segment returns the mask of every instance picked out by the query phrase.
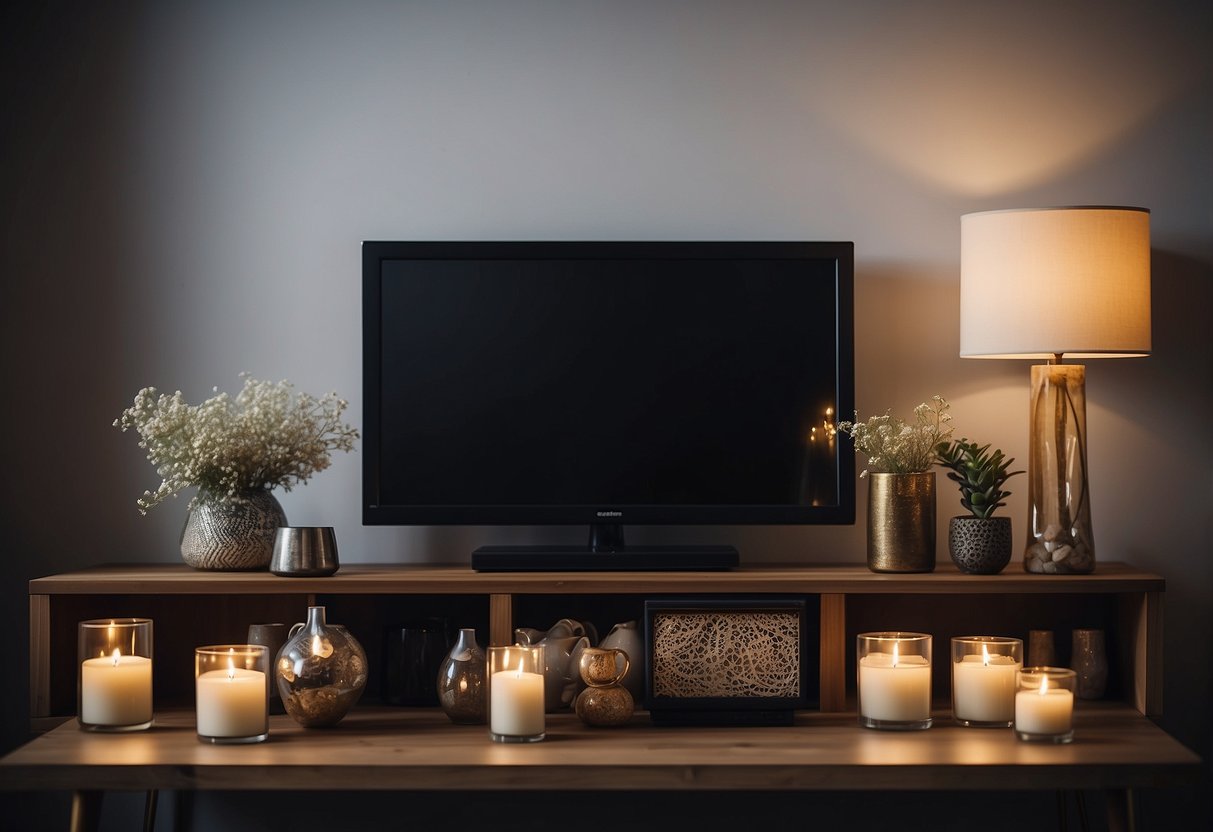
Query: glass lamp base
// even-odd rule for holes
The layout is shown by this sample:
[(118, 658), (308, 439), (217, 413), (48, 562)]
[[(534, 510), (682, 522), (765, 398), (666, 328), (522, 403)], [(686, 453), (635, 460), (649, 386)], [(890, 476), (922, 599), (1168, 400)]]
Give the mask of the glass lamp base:
[(245, 737), (214, 737), (199, 735), (197, 737), (200, 742), (212, 744), (223, 745), (231, 744), (233, 745), (258, 743), (267, 740), (269, 735), (268, 731), (262, 734)]
[(1095, 549), (1091, 522), (1087, 459), (1085, 392), (1085, 368), (1081, 365), (1050, 364), (1032, 366), (1031, 418), (1029, 436), (1029, 526), (1023, 563), (1025, 571), (1044, 574), (1085, 574), (1095, 570)]
[(931, 727), (934, 719), (930, 717), (920, 720), (901, 721), (897, 720), (884, 720), (868, 717), (861, 714), (858, 718), (858, 723), (862, 727), (880, 730), (901, 731), (925, 730)]
[(148, 721), (129, 725), (114, 725), (92, 724), (78, 721), (80, 729), (87, 732), (106, 733), (121, 733), (141, 731), (149, 729), (153, 724), (153, 719), (146, 720)]
[(1073, 741), (1074, 734), (1073, 729), (1063, 734), (1037, 734), (1016, 730), (1015, 733), (1019, 740), (1027, 742), (1037, 742), (1049, 744), (1067, 744)]
[(546, 732), (535, 735), (520, 736), (516, 735), (506, 735), (490, 732), (490, 739), (495, 742), (516, 744), (519, 743), (532, 743), (544, 740), (546, 736)]

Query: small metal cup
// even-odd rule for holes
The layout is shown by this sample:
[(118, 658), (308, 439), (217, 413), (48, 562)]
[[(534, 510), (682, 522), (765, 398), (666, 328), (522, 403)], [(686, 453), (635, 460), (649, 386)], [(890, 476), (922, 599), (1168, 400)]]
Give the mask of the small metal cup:
[(320, 577), (334, 574), (339, 568), (337, 547), (333, 527), (279, 527), (276, 533), (270, 567), (272, 574), (285, 577)]

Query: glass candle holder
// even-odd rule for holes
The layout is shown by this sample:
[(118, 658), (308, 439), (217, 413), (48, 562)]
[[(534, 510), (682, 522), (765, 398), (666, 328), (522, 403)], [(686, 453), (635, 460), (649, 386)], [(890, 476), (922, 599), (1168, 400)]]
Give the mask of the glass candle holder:
[(110, 732), (136, 731), (149, 728), (153, 722), (152, 670), (153, 621), (143, 618), (115, 618), (83, 621), (78, 623), (78, 658), (77, 713), (80, 728), (87, 731)]
[(954, 718), (960, 725), (968, 727), (1011, 727), (1014, 721), (1017, 675), (1023, 664), (1023, 643), (1021, 639), (990, 636), (966, 636), (952, 638), (952, 701)]
[(261, 742), (268, 738), (268, 683), (269, 659), (267, 646), (254, 644), (198, 646), (195, 650), (195, 668), (197, 735), (200, 741), (218, 744), (240, 744)]
[(488, 717), (490, 738), (495, 742), (518, 743), (541, 741), (545, 738), (544, 661), (544, 646), (527, 647), (516, 645), (508, 647), (489, 647), (488, 652)]
[(928, 634), (895, 631), (858, 634), (857, 639), (857, 688), (859, 704), (858, 722), (863, 727), (887, 730), (916, 730), (929, 728), (932, 724), (931, 709), (931, 670), (932, 636)]
[(1055, 743), (1070, 743), (1073, 738), (1072, 720), (1076, 674), (1072, 669), (1049, 667), (1028, 667), (1019, 671), (1015, 704), (1014, 730), (1019, 740)]

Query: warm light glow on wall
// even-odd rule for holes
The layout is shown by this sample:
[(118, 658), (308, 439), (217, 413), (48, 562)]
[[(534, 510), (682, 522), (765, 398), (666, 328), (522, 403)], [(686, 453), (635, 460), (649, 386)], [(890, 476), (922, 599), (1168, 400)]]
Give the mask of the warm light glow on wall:
[(1055, 5), (1030, 16), (1010, 7), (1001, 11), (982, 3), (980, 15), (960, 6), (946, 23), (936, 16), (926, 26), (916, 4), (890, 5), (875, 40), (859, 34), (838, 39), (837, 69), (824, 78), (801, 79), (806, 106), (823, 113), (866, 148), (907, 173), (959, 194), (986, 196), (1033, 187), (1077, 166), (1124, 136), (1176, 94), (1198, 65), (1182, 48), (1169, 53), (1175, 34), (1143, 32), (1115, 21), (1117, 10), (1105, 6)]

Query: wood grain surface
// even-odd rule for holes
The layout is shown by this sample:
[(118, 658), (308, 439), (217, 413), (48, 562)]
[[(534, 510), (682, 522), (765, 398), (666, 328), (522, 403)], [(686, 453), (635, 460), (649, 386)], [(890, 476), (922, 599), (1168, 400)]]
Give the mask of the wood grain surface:
[(1117, 562), (1101, 562), (1091, 575), (1035, 575), (1012, 569), (990, 576), (963, 575), (951, 564), (940, 563), (934, 572), (922, 574), (877, 574), (860, 565), (745, 566), (732, 571), (710, 572), (481, 573), (467, 567), (372, 564), (344, 564), (336, 575), (320, 578), (279, 577), (267, 572), (200, 572), (182, 564), (112, 565), (38, 578), (30, 582), (30, 594), (346, 594), (648, 594), (705, 592), (722, 593), (1006, 594), (1011, 593), (1057, 594), (1164, 591), (1163, 578)]
[(286, 717), (272, 717), (269, 741), (251, 746), (216, 746), (197, 742), (191, 712), (158, 713), (152, 730), (130, 734), (93, 734), (80, 731), (73, 720), (0, 759), (0, 789), (230, 789), (473, 790), (566, 788), (599, 790), (1000, 789), (1127, 788), (1189, 783), (1199, 776), (1198, 757), (1126, 705), (1080, 706), (1074, 744), (1059, 746), (1023, 743), (1008, 729), (964, 729), (939, 712), (933, 729), (915, 732), (882, 732), (858, 727), (853, 714), (799, 713), (795, 726), (779, 728), (657, 728), (641, 713), (624, 729), (586, 729), (573, 715), (548, 715), (548, 740), (527, 746), (490, 743), (484, 726), (454, 726), (436, 709), (356, 709), (334, 729), (305, 730)]

